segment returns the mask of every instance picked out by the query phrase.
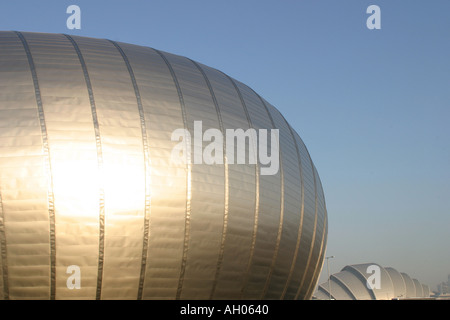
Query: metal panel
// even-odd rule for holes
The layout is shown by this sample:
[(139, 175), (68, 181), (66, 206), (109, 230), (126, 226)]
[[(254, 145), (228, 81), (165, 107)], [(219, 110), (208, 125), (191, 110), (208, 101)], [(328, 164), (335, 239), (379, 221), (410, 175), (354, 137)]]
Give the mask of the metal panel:
[(55, 265), (56, 256), (55, 237), (55, 217), (54, 196), (53, 179), (50, 156), (48, 131), (46, 118), (43, 107), (41, 91), (34, 61), (27, 41), (21, 32), (16, 32), (24, 47), (26, 53), (32, 76), (38, 110), (38, 114), (43, 146), (44, 162), (44, 170), (47, 177), (47, 194), (49, 221), (50, 266), (50, 299), (55, 299), (55, 280), (56, 276)]
[(150, 165), (149, 150), (147, 132), (147, 128), (141, 97), (134, 73), (128, 58), (122, 48), (115, 41), (111, 41), (119, 51), (126, 64), (133, 86), (135, 94), (139, 112), (140, 123), (144, 158), (145, 194), (144, 227), (142, 257), (139, 282), (138, 295), (137, 294), (138, 300), (142, 298), (143, 285), (147, 255), (149, 231), (150, 200)]
[(311, 299), (317, 283), (320, 273), (322, 269), (325, 256), (326, 246), (326, 232), (328, 225), (328, 220), (326, 216), (325, 217), (324, 226), (321, 231), (321, 236), (317, 239), (318, 245), (318, 255), (314, 258), (312, 266), (313, 270), (313, 276), (308, 279), (309, 284), (305, 292), (303, 299)]
[[(78, 37), (74, 37), (84, 58), (89, 73), (96, 104), (102, 148), (103, 166), (100, 179), (103, 179), (105, 198), (104, 253), (104, 261), (102, 273), (101, 298), (110, 299), (119, 296), (123, 299), (136, 299), (138, 290), (143, 238), (143, 224), (145, 201), (145, 175), (140, 174), (144, 171), (144, 160), (139, 113), (134, 90), (128, 71), (121, 55), (109, 41)], [(109, 67), (114, 64), (114, 68)]]
[[(259, 167), (247, 163), (240, 165), (232, 164), (228, 165), (228, 211), (227, 230), (223, 248), (223, 260), (215, 276), (215, 286), (211, 294), (211, 298), (230, 299), (235, 299), (241, 295), (241, 285), (244, 280), (252, 250), (253, 233), (247, 230), (253, 231), (255, 220), (256, 178), (256, 171)], [(222, 73), (203, 65), (199, 65), (205, 73), (208, 78), (219, 108), (224, 129), (239, 129), (247, 130), (249, 125), (244, 108), (237, 93), (230, 80)], [(246, 147), (248, 151), (248, 140)]]
[(309, 289), (307, 291), (306, 296), (306, 300), (311, 298), (317, 284), (320, 273), (323, 267), (323, 263), (325, 258), (327, 240), (328, 224), (328, 220), (325, 201), (322, 184), (317, 170), (314, 165), (317, 189), (317, 197), (318, 223), (317, 225), (319, 237), (320, 241), (317, 245), (319, 248), (317, 258), (315, 258), (316, 264), (314, 267), (314, 275), (310, 279)]
[(149, 231), (148, 248), (146, 253), (147, 259), (145, 266), (142, 299), (175, 299), (181, 270), (181, 256), (183, 255), (184, 243), (187, 185), (188, 187), (186, 165), (170, 161), (171, 151), (178, 142), (171, 141), (171, 133), (178, 128), (184, 128), (183, 114), (176, 86), (168, 67), (160, 55), (152, 49), (143, 47), (120, 43), (132, 66), (140, 92), (147, 128), (150, 162), (151, 160), (150, 177), (151, 212), (149, 219)]
[(296, 269), (293, 274), (291, 284), (286, 292), (285, 299), (295, 299), (305, 297), (300, 294), (300, 289), (304, 286), (307, 273), (310, 267), (314, 239), (316, 231), (315, 216), (316, 216), (315, 203), (315, 185), (312, 168), (312, 163), (306, 148), (297, 133), (293, 131), (299, 152), (302, 169), (302, 173), (304, 188), (304, 210), (303, 225), (299, 250), (296, 261)]
[[(282, 184), (281, 169), (275, 175), (260, 175), (259, 198), (259, 208), (258, 223), (254, 253), (249, 272), (245, 290), (242, 297), (245, 299), (260, 299), (271, 269), (273, 258), (276, 253), (279, 246), (279, 235), (281, 231), (283, 213), (282, 198)], [(256, 94), (246, 86), (236, 80), (235, 83), (237, 89), (241, 95), (248, 112), (252, 126), (255, 130), (264, 129), (272, 129), (272, 124), (267, 112)], [(268, 150), (271, 150), (270, 140), (268, 140)]]
[(16, 34), (11, 32), (0, 32), (1, 41), (0, 58), (1, 67), (0, 78), (1, 93), (0, 116), (0, 184), (4, 222), (4, 240), (2, 244), (2, 252), (6, 252), (6, 261), (2, 259), (4, 264), (3, 271), (7, 273), (7, 280), (4, 284), (6, 299), (50, 299), (50, 280), (51, 276), (50, 259), (50, 232), (48, 187), (50, 180), (44, 165), (46, 157), (44, 150), (41, 125), (36, 94), (35, 82), (32, 77), (29, 61), (22, 42)]
[[(267, 101), (261, 100), (273, 120), (275, 128), (279, 129), (280, 149), (280, 168), (283, 178), (283, 193), (283, 202), (283, 227), (279, 246), (280, 248), (274, 264), (273, 277), (266, 279), (269, 286), (268, 291), (264, 298), (273, 299), (278, 299), (283, 293), (289, 277), (293, 260), (298, 250), (299, 240), (299, 227), (302, 219), (301, 204), (302, 197), (298, 193), (302, 191), (298, 154), (296, 150), (296, 143), (290, 129), (289, 125), (277, 110), (274, 109)], [(291, 263), (286, 263), (286, 261), (291, 261)]]
[[(185, 271), (180, 280), (182, 288), (179, 298), (202, 299), (208, 299), (213, 286), (213, 281), (217, 267), (223, 230), (225, 203), (224, 164), (194, 164), (191, 177), (192, 189), (191, 216), (189, 242)], [(187, 120), (187, 126), (194, 140), (193, 154), (195, 150), (195, 138), (203, 139), (195, 135), (194, 128), (194, 121), (202, 121), (202, 128), (201, 135), (209, 128), (220, 128), (218, 116), (211, 95), (204, 78), (199, 70), (188, 59), (169, 54), (165, 54), (178, 79), (186, 108)], [(202, 150), (208, 144), (201, 140)]]
[[(97, 157), (94, 131), (90, 106), (85, 81), (78, 57), (71, 43), (62, 35), (49, 35), (44, 39), (38, 34), (31, 33), (26, 35), (33, 55), (40, 84), (41, 93), (46, 119), (53, 177), (56, 229), (55, 236), (58, 240), (56, 244), (56, 298), (95, 298), (95, 292), (97, 273), (98, 239), (97, 228), (86, 228), (87, 224), (98, 225), (98, 186), (90, 181), (97, 176)], [(83, 286), (79, 293), (68, 289), (66, 283), (67, 278), (66, 269), (73, 264), (81, 268), (83, 275)], [(69, 83), (63, 80), (68, 78), (72, 79)], [(75, 91), (78, 99), (73, 98)], [(77, 148), (74, 148), (76, 138)], [(84, 152), (78, 152), (80, 147)], [(83, 257), (78, 256), (82, 251)]]

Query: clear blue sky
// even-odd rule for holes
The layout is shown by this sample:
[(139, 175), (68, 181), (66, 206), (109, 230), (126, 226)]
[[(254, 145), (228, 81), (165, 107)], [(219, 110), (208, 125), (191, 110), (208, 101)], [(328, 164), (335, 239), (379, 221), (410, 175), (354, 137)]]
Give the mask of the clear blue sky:
[[(185, 56), (221, 70), (250, 86), (279, 109), (304, 140), (318, 169), (324, 187), (329, 217), (329, 233), (327, 255), (337, 256), (331, 262), (331, 272), (336, 272), (348, 264), (375, 262), (407, 273), (434, 288), (450, 274), (450, 17), (450, 0), (417, 0), (277, 1), (248, 0), (112, 1), (58, 1), (2, 1), (0, 9), (0, 30), (11, 30), (62, 33), (110, 39), (147, 46)], [(81, 30), (67, 30), (66, 25), (66, 7), (74, 3), (81, 7)], [(369, 30), (366, 26), (366, 9), (371, 3), (381, 7), (381, 30)]]

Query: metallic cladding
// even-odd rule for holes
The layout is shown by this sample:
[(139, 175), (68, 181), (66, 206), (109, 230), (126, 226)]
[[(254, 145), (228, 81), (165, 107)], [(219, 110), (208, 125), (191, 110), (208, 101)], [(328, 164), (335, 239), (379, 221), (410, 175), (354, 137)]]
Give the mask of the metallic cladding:
[[(0, 32), (0, 260), (0, 297), (8, 299), (310, 299), (322, 267), (327, 238), (327, 214), (322, 186), (316, 169), (302, 140), (277, 109), (244, 84), (219, 71), (189, 59), (150, 48), (112, 41), (67, 35), (20, 32)], [(193, 153), (185, 164), (170, 162), (171, 153), (178, 141), (171, 141), (172, 131), (183, 128), (194, 134), (194, 121), (200, 120), (204, 128), (229, 129), (279, 129), (279, 171), (273, 175), (260, 175), (261, 164), (230, 164), (224, 153), (223, 164), (193, 164)], [(81, 271), (81, 289), (71, 290), (67, 287), (67, 266), (78, 265)]]

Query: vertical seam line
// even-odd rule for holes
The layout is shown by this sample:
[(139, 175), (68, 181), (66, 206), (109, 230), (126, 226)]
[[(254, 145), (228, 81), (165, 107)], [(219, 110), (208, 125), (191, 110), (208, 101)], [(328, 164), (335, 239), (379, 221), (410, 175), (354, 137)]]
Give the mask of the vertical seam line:
[[(258, 227), (259, 219), (259, 205), (260, 199), (259, 195), (260, 189), (260, 172), (259, 161), (256, 161), (255, 170), (255, 204), (254, 225), (252, 235), (252, 241), (250, 249), (250, 254), (244, 278), (241, 289), (241, 293), (240, 298), (242, 299), (244, 296), (244, 292), (248, 282), (249, 278), (250, 271), (253, 261), (254, 254), (256, 243), (256, 239)], [(242, 105), (250, 128), (254, 128), (246, 105), (242, 95), (234, 80), (229, 76), (221, 71), (220, 72), (227, 77), (234, 87), (238, 95)], [(257, 150), (255, 145), (253, 150)]]
[(312, 161), (311, 157), (308, 151), (305, 146), (311, 165), (311, 170), (313, 174), (314, 185), (315, 201), (315, 215), (313, 232), (313, 236), (312, 236), (310, 248), (306, 265), (305, 271), (303, 275), (295, 297), (295, 300), (297, 300), (299, 295), (302, 290), (303, 285), (305, 280), (305, 278), (309, 270), (309, 266), (311, 261), (311, 257), (314, 250), (315, 244), (316, 233), (318, 216), (317, 199), (317, 186), (316, 175), (314, 169), (314, 165)]
[[(278, 255), (281, 239), (284, 219), (284, 215), (285, 203), (284, 205), (285, 197), (285, 191), (284, 170), (282, 156), (282, 150), (281, 145), (278, 141), (279, 162), (280, 166), (280, 212), (279, 227), (278, 227), (276, 244), (273, 255), (271, 264), (264, 288), (261, 297), (262, 299), (266, 296), (276, 262)], [(259, 99), (263, 105), (268, 115), (271, 122), (273, 128), (276, 129), (275, 123), (271, 114), (266, 104), (263, 100), (254, 90), (250, 88), (255, 94)], [(279, 134), (279, 141), (280, 141), (281, 134)]]
[[(219, 274), (220, 273), (223, 261), (225, 244), (228, 227), (229, 201), (229, 171), (228, 160), (226, 156), (225, 144), (225, 140), (223, 140), (223, 145), (224, 175), (225, 180), (224, 187), (224, 208), (223, 227), (219, 255), (216, 268), (212, 289), (210, 295), (210, 299), (213, 299), (215, 291), (217, 286)], [(193, 63), (202, 74), (210, 92), (216, 111), (218, 118), (220, 130), (224, 136), (225, 131), (222, 117), (218, 102), (211, 84), (206, 74), (203, 70), (198, 63), (190, 59), (189, 60)]]
[(325, 239), (327, 233), (328, 223), (328, 218), (326, 212), (325, 199), (323, 193), (323, 189), (317, 170), (317, 169), (314, 165), (314, 170), (315, 170), (318, 183), (318, 188), (319, 186), (322, 190), (324, 209), (324, 215), (325, 213), (324, 221), (324, 225), (322, 231), (322, 238), (320, 248), (319, 258), (316, 263), (314, 275), (309, 285), (306, 297), (308, 299), (312, 294), (311, 290), (315, 289), (310, 287), (317, 281), (317, 277), (318, 277), (321, 270), (321, 268), (319, 269), (318, 267), (320, 263), (323, 263), (324, 257), (324, 255)]
[[(192, 189), (191, 191), (192, 184), (191, 179), (192, 175), (191, 154), (188, 152), (186, 162), (187, 177), (186, 184), (186, 200), (185, 223), (184, 243), (183, 248), (183, 254), (181, 264), (180, 276), (179, 278), (176, 296), (176, 299), (180, 300), (183, 286), (186, 267), (187, 259), (188, 247), (190, 236), (191, 203)], [(164, 61), (169, 70), (175, 85), (179, 98), (183, 119), (185, 130), (188, 130), (186, 109), (180, 85), (177, 78), (172, 66), (168, 60), (162, 52), (158, 50), (153, 49)], [(190, 147), (191, 142), (188, 136), (186, 142)]]
[(300, 246), (302, 234), (304, 214), (304, 187), (303, 172), (301, 158), (297, 142), (293, 133), (292, 127), (287, 123), (286, 119), (282, 116), (289, 129), (293, 142), (295, 146), (299, 168), (300, 179), (301, 183), (301, 200), (300, 219), (295, 250), (287, 280), (282, 294), (281, 299), (284, 299), (288, 289), (290, 282), (292, 278), (296, 263)]
[(138, 85), (132, 68), (128, 58), (123, 50), (116, 41), (109, 40), (119, 51), (127, 67), (133, 86), (136, 98), (139, 113), (144, 157), (145, 175), (145, 200), (144, 223), (144, 230), (142, 254), (141, 266), (137, 299), (140, 300), (142, 299), (145, 276), (146, 267), (148, 255), (147, 253), (149, 238), (149, 223), (151, 211), (151, 203), (150, 186), (151, 178), (149, 173), (150, 171), (150, 165), (149, 148), (147, 134), (147, 129), (144, 111)]
[(307, 290), (305, 298), (309, 300), (312, 293), (311, 291), (315, 288), (311, 288), (313, 284), (316, 284), (317, 280), (317, 278), (321, 270), (321, 268), (319, 269), (318, 267), (320, 263), (323, 263), (324, 255), (323, 256), (324, 251), (324, 247), (325, 231), (325, 226), (327, 225), (328, 221), (327, 222), (327, 217), (325, 217), (324, 225), (322, 234), (322, 238), (320, 248), (319, 258), (316, 263), (315, 270), (313, 277), (311, 280)]
[(65, 34), (72, 44), (78, 56), (83, 72), (89, 97), (93, 122), (96, 143), (97, 161), (99, 172), (99, 246), (99, 252), (98, 263), (97, 278), (96, 299), (101, 300), (101, 294), (103, 275), (105, 240), (105, 198), (103, 174), (103, 153), (97, 111), (91, 81), (85, 61), (78, 45), (70, 35)]
[(37, 74), (32, 55), (28, 44), (25, 38), (21, 32), (15, 31), (22, 43), (27, 56), (35, 91), (35, 95), (38, 111), (40, 127), (42, 138), (44, 158), (44, 168), (47, 178), (47, 195), (49, 218), (49, 228), (50, 233), (49, 237), (50, 247), (50, 299), (54, 301), (56, 294), (56, 250), (55, 227), (55, 211), (54, 204), (53, 181), (50, 156), (48, 134), (45, 117), (42, 100)]

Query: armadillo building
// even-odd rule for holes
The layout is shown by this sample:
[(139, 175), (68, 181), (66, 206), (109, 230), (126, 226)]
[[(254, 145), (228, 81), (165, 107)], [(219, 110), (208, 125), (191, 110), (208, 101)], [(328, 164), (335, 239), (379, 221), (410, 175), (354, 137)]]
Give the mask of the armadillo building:
[[(422, 284), (416, 279), (412, 279), (408, 274), (399, 272), (390, 266), (385, 268), (378, 264), (372, 263), (365, 263), (345, 266), (340, 272), (331, 275), (327, 281), (319, 285), (314, 295), (314, 299), (325, 300), (381, 300), (404, 299), (422, 299), (430, 297), (430, 290), (428, 285)], [(372, 279), (375, 274), (375, 267), (379, 273), (379, 284)]]
[[(0, 298), (7, 299), (310, 299), (322, 267), (327, 237), (327, 216), (322, 186), (316, 169), (302, 140), (276, 108), (247, 86), (223, 73), (187, 58), (145, 47), (105, 40), (67, 35), (0, 31)], [(268, 141), (277, 153), (278, 170), (272, 174), (262, 174), (267, 162), (234, 163), (222, 152), (223, 162), (194, 163), (195, 154), (187, 153), (188, 162), (171, 161), (175, 148), (181, 140), (173, 140), (173, 133), (181, 128), (195, 135), (197, 121), (202, 121), (202, 132), (212, 127), (222, 133), (229, 129), (279, 130), (275, 145)], [(252, 140), (248, 137), (236, 148), (250, 150)], [(209, 141), (200, 141), (200, 149), (207, 147)]]

